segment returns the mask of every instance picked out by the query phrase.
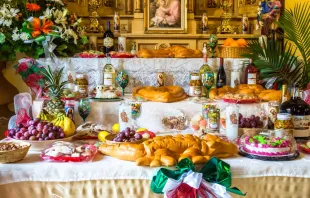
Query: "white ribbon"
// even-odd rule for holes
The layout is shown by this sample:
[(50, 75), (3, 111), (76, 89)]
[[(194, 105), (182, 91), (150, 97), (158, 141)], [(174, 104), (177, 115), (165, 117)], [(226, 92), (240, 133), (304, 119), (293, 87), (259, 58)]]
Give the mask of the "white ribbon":
[[(169, 177), (162, 191), (164, 192), (164, 197), (167, 198), (166, 193), (172, 190), (177, 188), (183, 183), (185, 183), (193, 188), (198, 189), (200, 186), (201, 182), (215, 195), (219, 198), (231, 198), (231, 197), (227, 192), (225, 187), (215, 183), (211, 183), (207, 182), (202, 178), (203, 174), (201, 173), (194, 172), (190, 170), (189, 172), (185, 173), (181, 176), (179, 180), (175, 180)], [(206, 192), (208, 195), (210, 194)], [(210, 197), (212, 197), (211, 194)]]

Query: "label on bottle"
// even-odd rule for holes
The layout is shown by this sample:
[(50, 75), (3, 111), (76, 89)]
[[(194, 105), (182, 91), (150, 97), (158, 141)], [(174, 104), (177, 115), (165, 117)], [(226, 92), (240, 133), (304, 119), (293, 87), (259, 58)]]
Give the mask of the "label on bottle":
[(310, 135), (310, 115), (304, 116), (299, 116), (293, 115), (294, 133), (294, 137), (309, 137)]
[(104, 73), (104, 85), (107, 86), (111, 86), (113, 83), (113, 77), (112, 73)]
[(113, 38), (109, 37), (105, 37), (107, 38), (104, 38), (104, 46), (108, 48), (112, 47), (114, 44)]
[(247, 79), (248, 77), (248, 83), (246, 84), (256, 84), (257, 74), (255, 73), (248, 73)]
[(200, 86), (190, 86), (189, 93), (190, 96), (201, 96), (202, 92), (202, 87)]

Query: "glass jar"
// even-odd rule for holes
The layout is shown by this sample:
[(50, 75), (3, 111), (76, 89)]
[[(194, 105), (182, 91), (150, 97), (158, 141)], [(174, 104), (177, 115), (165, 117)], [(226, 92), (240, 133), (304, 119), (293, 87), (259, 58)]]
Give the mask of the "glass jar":
[(214, 132), (219, 131), (220, 112), (220, 110), (216, 108), (212, 107), (211, 107), (208, 112), (207, 125), (207, 129), (208, 131), (212, 131)]
[(216, 108), (216, 105), (212, 105), (207, 103), (205, 104), (203, 104), (202, 107), (202, 112), (203, 118), (207, 120), (208, 118), (208, 114), (210, 109), (212, 108)]
[(202, 83), (200, 79), (200, 75), (197, 73), (192, 73), (191, 76), (191, 80), (189, 84), (190, 88), (189, 89), (189, 96), (198, 97), (200, 97), (202, 94)]
[(76, 74), (75, 89), (76, 93), (77, 91), (79, 95), (79, 98), (84, 98), (88, 97), (88, 82), (87, 75), (82, 73), (83, 74)]
[(293, 135), (294, 123), (293, 125), (292, 115), (288, 113), (278, 113), (277, 115), (277, 119), (274, 124), (274, 127), (276, 136), (282, 136), (286, 134), (290, 134)]

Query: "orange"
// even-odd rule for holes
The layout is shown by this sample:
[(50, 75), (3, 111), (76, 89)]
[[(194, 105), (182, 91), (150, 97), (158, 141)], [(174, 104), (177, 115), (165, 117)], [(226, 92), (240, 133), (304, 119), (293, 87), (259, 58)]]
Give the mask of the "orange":
[(233, 47), (239, 47), (239, 46), (238, 42), (234, 41), (230, 43), (230, 46)]
[(231, 42), (234, 42), (234, 39), (232, 38), (227, 38), (224, 42), (224, 46), (230, 46)]
[(242, 39), (238, 39), (237, 42), (239, 45), (239, 46), (243, 47), (247, 46), (247, 44), (246, 40), (241, 38)]

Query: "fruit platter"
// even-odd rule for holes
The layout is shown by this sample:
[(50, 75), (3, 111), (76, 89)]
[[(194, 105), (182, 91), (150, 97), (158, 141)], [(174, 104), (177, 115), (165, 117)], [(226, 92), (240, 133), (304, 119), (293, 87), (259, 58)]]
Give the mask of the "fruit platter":
[(92, 161), (97, 152), (97, 148), (93, 145), (87, 144), (83, 144), (73, 143), (61, 141), (56, 141), (58, 142), (55, 142), (48, 148), (43, 151), (40, 156), (43, 159), (47, 161), (56, 162), (87, 162)]

